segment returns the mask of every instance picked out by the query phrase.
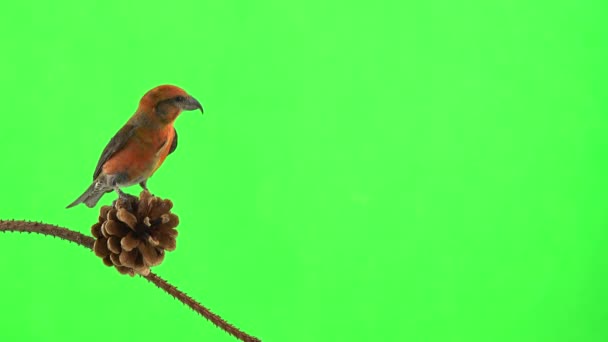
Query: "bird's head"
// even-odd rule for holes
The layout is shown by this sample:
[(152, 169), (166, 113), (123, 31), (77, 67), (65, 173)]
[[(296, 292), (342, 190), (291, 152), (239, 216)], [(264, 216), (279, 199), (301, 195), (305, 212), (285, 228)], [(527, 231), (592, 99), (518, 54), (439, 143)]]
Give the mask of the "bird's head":
[(184, 110), (194, 110), (199, 109), (203, 113), (202, 105), (193, 97), (188, 94), (182, 89), (176, 86), (170, 85), (161, 85), (147, 92), (141, 99), (139, 109), (144, 112), (165, 123), (170, 123)]

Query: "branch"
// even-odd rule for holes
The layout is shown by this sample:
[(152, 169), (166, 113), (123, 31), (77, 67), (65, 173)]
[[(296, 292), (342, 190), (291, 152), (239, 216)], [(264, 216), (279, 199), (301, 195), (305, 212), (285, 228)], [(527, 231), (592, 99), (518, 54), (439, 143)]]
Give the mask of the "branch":
[(85, 235), (75, 231), (49, 224), (38, 222), (14, 220), (0, 220), (0, 232), (20, 232), (35, 233), (57, 237), (66, 240), (70, 241), (87, 248), (92, 249), (94, 242), (94, 238)]
[[(181, 302), (185, 304), (205, 318), (217, 326), (238, 339), (245, 342), (255, 342), (260, 340), (243, 332), (224, 320), (219, 316), (213, 313), (202, 305), (154, 273), (151, 273), (143, 278), (145, 278)], [(57, 237), (61, 239), (73, 242), (86, 248), (92, 250), (95, 239), (93, 238), (69, 229), (49, 224), (38, 222), (14, 220), (0, 220), (0, 232), (20, 232), (35, 233)]]

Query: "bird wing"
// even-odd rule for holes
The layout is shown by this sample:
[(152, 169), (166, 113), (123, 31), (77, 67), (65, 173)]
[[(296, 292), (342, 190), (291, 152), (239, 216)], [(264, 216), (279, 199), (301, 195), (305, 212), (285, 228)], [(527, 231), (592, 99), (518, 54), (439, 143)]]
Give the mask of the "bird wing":
[(124, 125), (116, 134), (110, 141), (104, 149), (101, 155), (97, 165), (94, 172), (93, 179), (96, 179), (99, 175), (105, 162), (113, 155), (117, 152), (124, 148), (130, 137), (134, 134), (135, 130), (135, 125)]
[(168, 154), (170, 154), (176, 150), (178, 142), (178, 137), (177, 132), (174, 127), (174, 137), (169, 151)]

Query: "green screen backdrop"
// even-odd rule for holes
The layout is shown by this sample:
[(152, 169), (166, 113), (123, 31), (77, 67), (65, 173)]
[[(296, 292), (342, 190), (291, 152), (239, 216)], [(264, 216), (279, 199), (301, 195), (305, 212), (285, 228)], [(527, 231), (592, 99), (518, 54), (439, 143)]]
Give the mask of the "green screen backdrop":
[[(201, 101), (207, 113), (186, 112), (176, 121), (181, 144), (148, 183), (153, 194), (172, 199), (180, 219), (178, 248), (153, 270), (243, 330), (266, 341), (416, 341), (424, 342), (551, 341), (608, 341), (608, 137), (606, 6), (602, 1), (178, 1), (25, 1), (0, 4), (0, 92), (2, 96), (0, 134), (0, 218), (44, 221), (88, 233), (99, 208), (64, 208), (87, 188), (102, 148), (134, 111), (141, 96), (152, 87), (167, 83), (181, 86)], [(236, 341), (140, 277), (121, 276), (84, 248), (50, 237), (22, 234), (0, 234), (0, 341)], [(110, 204), (116, 194), (107, 194), (101, 203)], [(138, 194), (138, 186), (125, 191)]]

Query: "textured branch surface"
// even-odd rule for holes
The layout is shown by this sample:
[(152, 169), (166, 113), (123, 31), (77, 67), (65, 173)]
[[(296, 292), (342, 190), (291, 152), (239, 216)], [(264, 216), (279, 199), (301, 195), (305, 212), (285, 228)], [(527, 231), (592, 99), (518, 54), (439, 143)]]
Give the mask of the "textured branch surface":
[[(60, 238), (77, 244), (92, 250), (94, 242), (93, 238), (66, 228), (60, 227), (54, 225), (38, 222), (15, 220), (0, 220), (0, 232), (19, 232), (36, 233)], [(260, 340), (241, 331), (221, 318), (199, 303), (164, 280), (154, 273), (149, 273), (145, 278), (172, 296), (188, 306), (214, 324), (228, 333), (241, 340), (247, 342), (261, 341)]]
[(38, 222), (14, 220), (0, 220), (0, 231), (13, 232), (20, 232), (35, 233), (52, 236), (73, 242), (89, 249), (92, 249), (94, 242), (94, 238), (85, 235), (75, 231), (49, 224)]
[(185, 304), (220, 328), (239, 339), (243, 341), (251, 342), (260, 341), (260, 340), (245, 333), (225, 321), (219, 316), (213, 313), (192, 298), (185, 294), (169, 283), (155, 274), (151, 273), (144, 277), (180, 301)]

